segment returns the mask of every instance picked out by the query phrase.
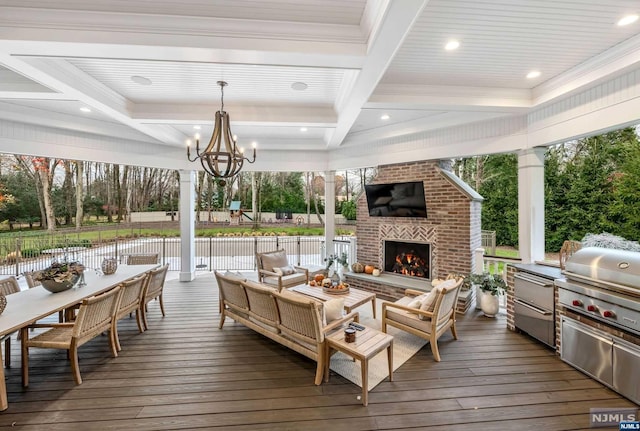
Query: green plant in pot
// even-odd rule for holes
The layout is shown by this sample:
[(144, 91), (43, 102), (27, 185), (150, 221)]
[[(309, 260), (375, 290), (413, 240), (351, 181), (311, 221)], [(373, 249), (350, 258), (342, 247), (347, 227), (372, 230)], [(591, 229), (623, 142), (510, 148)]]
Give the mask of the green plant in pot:
[(506, 293), (507, 285), (502, 276), (498, 274), (485, 273), (481, 274), (475, 274), (471, 275), (471, 283), (479, 287), (482, 293), (482, 296), (480, 300), (480, 306), (486, 317), (495, 317), (499, 309), (499, 296)]

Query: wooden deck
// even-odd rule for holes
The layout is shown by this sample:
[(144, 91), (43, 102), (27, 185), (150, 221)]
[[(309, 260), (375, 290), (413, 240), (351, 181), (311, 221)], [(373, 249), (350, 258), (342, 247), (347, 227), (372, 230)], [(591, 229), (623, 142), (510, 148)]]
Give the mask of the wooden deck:
[(459, 322), (460, 340), (454, 341), (446, 334), (440, 341), (441, 363), (434, 362), (428, 345), (394, 373), (394, 382), (384, 381), (370, 393), (368, 408), (357, 399), (361, 389), (339, 376), (332, 376), (331, 382), (318, 386), (313, 385), (315, 363), (233, 322), (226, 323), (223, 330), (218, 330), (217, 291), (213, 274), (205, 274), (192, 283), (167, 282), (165, 290), (167, 316), (162, 320), (156, 303), (151, 303), (149, 331), (138, 335), (134, 319), (125, 319), (120, 326), (122, 351), (117, 359), (109, 357), (106, 337), (95, 339), (80, 349), (80, 364), (84, 384), (74, 386), (65, 352), (33, 349), (30, 364), (31, 383), (28, 389), (21, 388), (19, 344), (14, 340), (13, 368), (7, 371), (9, 409), (0, 414), (0, 428), (18, 430), (167, 430), (171, 429), (248, 430), (325, 430), (338, 431), (408, 429), (448, 430), (459, 429), (501, 430), (510, 429), (539, 431), (589, 429), (589, 407), (631, 407), (636, 405), (565, 364), (551, 351), (526, 337), (506, 330), (504, 319), (486, 319), (472, 309)]

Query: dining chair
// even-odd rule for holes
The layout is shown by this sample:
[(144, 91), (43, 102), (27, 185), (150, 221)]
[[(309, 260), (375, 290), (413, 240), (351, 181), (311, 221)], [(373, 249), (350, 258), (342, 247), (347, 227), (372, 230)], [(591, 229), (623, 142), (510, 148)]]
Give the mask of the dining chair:
[(163, 318), (165, 316), (165, 312), (163, 300), (163, 289), (169, 264), (166, 264), (160, 268), (149, 271), (148, 278), (144, 294), (143, 301), (140, 308), (144, 327), (144, 330), (148, 329), (148, 324), (147, 315), (149, 302), (158, 298)]
[(127, 265), (138, 265), (157, 264), (159, 259), (159, 253), (151, 253), (149, 254), (132, 254), (128, 256), (127, 261)]
[[(0, 293), (6, 296), (15, 293), (19, 292), (21, 290), (19, 284), (17, 280), (13, 275), (4, 279), (0, 280)], [(4, 362), (6, 368), (11, 368), (11, 337), (17, 332), (13, 332), (0, 337), (0, 344), (3, 340), (5, 347), (4, 356)]]
[(141, 307), (143, 299), (144, 291), (148, 278), (145, 274), (138, 277), (123, 282), (120, 286), (122, 290), (121, 296), (115, 317), (112, 323), (112, 327), (111, 331), (114, 336), (117, 350), (121, 352), (121, 347), (118, 332), (118, 321), (135, 311), (138, 328), (140, 333), (144, 331), (141, 314)]
[[(29, 383), (29, 348), (50, 348), (67, 350), (71, 361), (71, 367), (75, 382), (79, 385), (82, 381), (78, 361), (78, 348), (104, 332), (109, 331), (109, 343), (113, 358), (118, 356), (114, 334), (110, 331), (117, 308), (122, 288), (118, 286), (102, 294), (85, 299), (82, 302), (75, 321), (71, 322), (44, 324), (35, 324), (21, 328), (22, 372), (23, 387), (27, 387)], [(29, 327), (50, 329), (29, 339)]]

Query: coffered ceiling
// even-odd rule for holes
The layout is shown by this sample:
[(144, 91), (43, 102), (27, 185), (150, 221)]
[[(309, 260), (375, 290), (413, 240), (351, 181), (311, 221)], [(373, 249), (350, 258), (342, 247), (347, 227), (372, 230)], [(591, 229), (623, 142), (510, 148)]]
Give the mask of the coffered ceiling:
[[(209, 139), (214, 112), (220, 108), (219, 80), (228, 81), (223, 100), (240, 143), (257, 142), (259, 158), (252, 170), (281, 170), (324, 169), (339, 166), (344, 149), (368, 149), (371, 142), (388, 137), (400, 142), (419, 133), (524, 116), (533, 110), (640, 67), (640, 21), (622, 27), (616, 24), (624, 16), (640, 13), (640, 2), (627, 0), (174, 0), (0, 0), (0, 121), (74, 135), (74, 141), (63, 148), (55, 145), (16, 145), (14, 140), (0, 140), (0, 152), (65, 153), (66, 157), (108, 159), (108, 150), (91, 146), (110, 138), (131, 151), (126, 159), (133, 163), (189, 168), (184, 156), (185, 142), (196, 132)], [(488, 151), (461, 143), (450, 147), (451, 156)], [(444, 46), (455, 39), (459, 48), (447, 51)], [(144, 152), (166, 155), (152, 160)], [(347, 163), (356, 167), (358, 158), (350, 157)], [(115, 144), (111, 152), (123, 151)], [(526, 78), (534, 70), (539, 76)], [(403, 152), (405, 160), (415, 156)]]

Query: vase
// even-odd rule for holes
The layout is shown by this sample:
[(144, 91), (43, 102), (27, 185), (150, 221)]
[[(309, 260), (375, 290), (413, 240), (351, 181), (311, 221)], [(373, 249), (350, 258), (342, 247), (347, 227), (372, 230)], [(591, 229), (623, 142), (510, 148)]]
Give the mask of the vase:
[(108, 275), (115, 273), (117, 268), (117, 259), (113, 258), (104, 258), (101, 265), (101, 269), (103, 274)]
[(499, 298), (497, 295), (493, 295), (483, 292), (481, 300), (481, 308), (483, 312), (486, 317), (495, 317), (499, 310)]
[(348, 268), (346, 265), (342, 266), (341, 264), (338, 268), (338, 275), (341, 282), (344, 282), (346, 277), (345, 276), (346, 271), (347, 273)]

